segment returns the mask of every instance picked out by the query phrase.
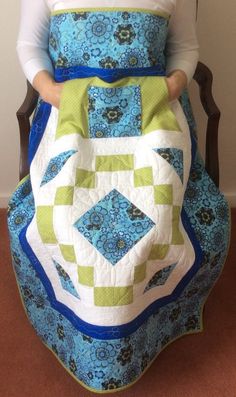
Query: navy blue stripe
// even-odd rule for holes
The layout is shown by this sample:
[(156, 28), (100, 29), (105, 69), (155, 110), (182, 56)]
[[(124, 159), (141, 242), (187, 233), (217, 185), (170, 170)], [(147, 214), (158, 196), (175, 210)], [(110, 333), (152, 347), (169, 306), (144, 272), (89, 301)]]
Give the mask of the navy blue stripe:
[(43, 101), (41, 101), (37, 110), (36, 111), (34, 119), (32, 123), (30, 134), (29, 145), (28, 155), (29, 163), (31, 164), (40, 143), (46, 127), (51, 111), (51, 105)]
[(182, 209), (181, 216), (184, 227), (193, 245), (195, 253), (195, 261), (193, 265), (174, 290), (170, 295), (159, 299), (146, 308), (143, 312), (130, 322), (119, 326), (96, 326), (82, 320), (70, 309), (62, 303), (57, 301), (52, 285), (38, 259), (29, 244), (26, 238), (26, 232), (29, 224), (22, 230), (19, 237), (22, 248), (30, 260), (31, 264), (35, 269), (41, 280), (47, 293), (52, 306), (54, 308), (63, 315), (81, 332), (92, 337), (103, 340), (104, 339), (118, 339), (129, 335), (134, 332), (152, 315), (156, 313), (159, 308), (172, 302), (177, 299), (199, 269), (203, 259), (203, 254), (199, 243), (197, 239), (184, 209)]
[(62, 82), (73, 79), (77, 78), (98, 77), (107, 82), (113, 82), (121, 78), (131, 76), (166, 76), (166, 71), (159, 65), (151, 67), (133, 68), (117, 68), (111, 69), (95, 68), (84, 66), (77, 66), (65, 68), (61, 67), (56, 68), (54, 73), (54, 77), (57, 82)]

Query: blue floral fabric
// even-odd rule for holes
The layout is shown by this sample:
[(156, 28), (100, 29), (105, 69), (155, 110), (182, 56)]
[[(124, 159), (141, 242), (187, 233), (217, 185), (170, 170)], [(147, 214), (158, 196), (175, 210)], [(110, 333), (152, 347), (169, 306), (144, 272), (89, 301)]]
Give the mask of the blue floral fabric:
[(50, 28), (49, 49), (51, 57), (56, 68), (63, 67), (68, 67), (80, 65), (107, 69), (148, 67), (160, 64), (164, 68), (165, 64), (164, 49), (167, 33), (168, 23), (168, 19), (161, 16), (145, 12), (113, 11), (103, 11), (94, 11), (61, 13), (52, 16)]
[[(37, 273), (22, 249), (19, 238), (21, 232), (33, 217), (35, 210), (30, 178), (23, 179), (10, 199), (8, 211), (8, 224), (11, 242), (12, 259), (16, 277), (26, 312), (30, 321), (44, 344), (55, 353), (58, 359), (83, 386), (95, 392), (107, 392), (127, 387), (141, 376), (145, 369), (170, 342), (185, 334), (202, 331), (202, 309), (208, 295), (220, 274), (227, 254), (229, 239), (230, 214), (227, 202), (207, 173), (197, 147), (196, 127), (186, 90), (181, 97), (181, 103), (189, 125), (194, 150), (190, 176), (186, 190), (183, 205), (204, 255), (200, 268), (176, 300), (161, 307), (145, 321), (136, 331), (125, 337), (103, 340), (89, 336), (81, 332), (65, 317), (51, 306), (47, 293)], [(56, 67), (66, 67), (82, 65), (104, 68), (133, 67), (141, 66), (146, 67), (165, 62), (163, 54), (166, 40), (168, 20), (153, 14), (132, 12), (110, 11), (105, 13), (99, 12), (76, 12), (54, 15), (51, 20), (50, 41), (50, 54)], [(113, 190), (107, 197), (94, 208), (82, 216), (75, 225), (91, 243), (95, 244), (101, 250), (99, 240), (102, 240), (101, 226), (106, 226), (113, 220), (119, 227), (119, 236), (107, 236), (107, 254), (114, 265), (118, 259), (114, 257), (112, 249), (114, 242), (120, 244), (121, 258), (125, 253), (126, 248), (122, 242), (122, 236), (127, 234), (131, 245), (134, 239), (142, 238), (152, 226), (151, 220), (137, 208), (133, 208), (129, 201)], [(31, 142), (35, 142), (34, 152), (50, 115), (50, 108), (40, 101), (31, 132)], [(59, 172), (61, 165), (65, 163), (73, 153), (66, 152), (53, 159), (44, 176), (44, 183), (48, 182)], [(172, 164), (178, 174), (182, 179), (181, 158), (182, 154), (177, 151), (167, 150), (156, 153)], [(146, 292), (157, 285), (161, 285), (170, 275), (174, 268), (175, 263), (166, 270), (157, 272), (146, 288)], [(58, 273), (63, 287), (73, 295), (77, 294), (68, 274), (62, 270), (60, 264), (55, 262), (55, 269)], [(91, 137), (96, 136), (97, 126), (93, 125), (92, 115), (96, 108), (93, 98), (95, 91), (91, 90), (90, 117)], [(125, 104), (125, 94), (123, 90), (120, 104), (108, 102), (109, 107), (116, 107)], [(104, 115), (100, 119), (107, 122), (106, 127), (116, 124), (109, 123), (109, 117)], [(104, 136), (114, 135), (114, 130), (104, 129)], [(137, 104), (134, 90), (131, 96), (135, 108)], [(106, 92), (97, 92), (99, 97)], [(117, 119), (122, 120), (117, 110)], [(136, 131), (138, 135), (138, 124), (135, 124)], [(108, 206), (111, 212), (108, 217)]]
[(90, 138), (122, 137), (129, 136), (137, 136), (141, 135), (141, 94), (139, 86), (132, 86), (112, 88), (94, 87), (89, 87), (88, 93), (89, 107), (88, 111), (89, 123), (89, 132)]
[(176, 264), (176, 263), (173, 264), (165, 268), (160, 270), (154, 274), (154, 275), (148, 283), (148, 284), (145, 288), (144, 292), (148, 291), (150, 289), (159, 285), (163, 285), (166, 281), (170, 275), (173, 269), (175, 268)]
[(115, 189), (114, 189), (101, 200), (92, 208), (81, 217), (74, 225), (85, 238), (110, 262), (114, 265), (155, 225), (153, 221), (125, 197)]
[(62, 287), (72, 295), (76, 297), (77, 298), (79, 298), (79, 296), (73, 284), (73, 283), (68, 274), (60, 265), (60, 264), (55, 261), (54, 260), (54, 264), (61, 281)]
[(76, 153), (76, 150), (70, 150), (65, 152), (64, 152), (59, 155), (55, 157), (50, 160), (47, 168), (43, 177), (41, 184), (41, 186), (47, 183), (57, 176), (57, 175), (63, 167), (69, 158), (75, 153)]

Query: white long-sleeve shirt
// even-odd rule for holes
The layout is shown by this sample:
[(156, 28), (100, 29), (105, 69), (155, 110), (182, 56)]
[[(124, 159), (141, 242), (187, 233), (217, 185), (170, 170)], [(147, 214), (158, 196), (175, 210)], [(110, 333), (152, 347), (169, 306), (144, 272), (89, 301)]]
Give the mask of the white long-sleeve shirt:
[(26, 77), (32, 83), (34, 78), (39, 71), (46, 70), (53, 75), (53, 68), (51, 60), (48, 53), (48, 41), (50, 17), (51, 12), (64, 9), (114, 7), (138, 8), (164, 12), (170, 15), (170, 21), (168, 29), (167, 46), (167, 74), (177, 69), (184, 71), (189, 82), (192, 78), (198, 61), (198, 43), (196, 35), (195, 17), (196, 17), (196, 0), (66, 0), (62, 1), (58, 0), (21, 0), (21, 13), (20, 26), (17, 44), (17, 48), (19, 59)]

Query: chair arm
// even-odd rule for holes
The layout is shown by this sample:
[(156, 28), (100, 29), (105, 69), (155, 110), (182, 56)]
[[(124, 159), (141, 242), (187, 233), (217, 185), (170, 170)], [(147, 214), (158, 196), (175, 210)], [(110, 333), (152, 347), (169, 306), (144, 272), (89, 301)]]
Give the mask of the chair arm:
[(29, 173), (28, 154), (28, 147), (30, 128), (30, 118), (36, 106), (38, 98), (38, 93), (27, 80), (27, 92), (23, 103), (18, 110), (16, 114), (18, 121), (20, 133), (20, 157), (19, 172), (19, 176), (20, 180)]
[(217, 186), (219, 186), (219, 167), (218, 144), (218, 131), (220, 116), (220, 111), (215, 102), (213, 97), (212, 90), (213, 75), (209, 68), (204, 64), (199, 61), (193, 78), (199, 84), (200, 97), (201, 103), (208, 118), (206, 134), (205, 159), (205, 167), (208, 173)]

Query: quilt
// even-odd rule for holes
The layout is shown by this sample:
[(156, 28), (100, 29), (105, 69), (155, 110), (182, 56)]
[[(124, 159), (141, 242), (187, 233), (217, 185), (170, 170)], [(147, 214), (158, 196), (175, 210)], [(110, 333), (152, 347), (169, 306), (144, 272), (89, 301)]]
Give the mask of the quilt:
[(160, 307), (176, 299), (197, 270), (202, 257), (201, 252), (182, 207), (191, 164), (191, 139), (188, 125), (181, 106), (178, 100), (169, 102), (165, 76), (123, 77), (110, 84), (97, 77), (70, 80), (65, 82), (59, 111), (53, 108), (42, 139), (31, 165), (30, 173), (35, 205), (35, 213), (27, 229), (21, 236), (21, 243), (43, 281), (52, 305), (74, 323), (78, 329), (89, 331), (94, 336), (113, 337), (126, 335), (141, 325), (143, 321)]

